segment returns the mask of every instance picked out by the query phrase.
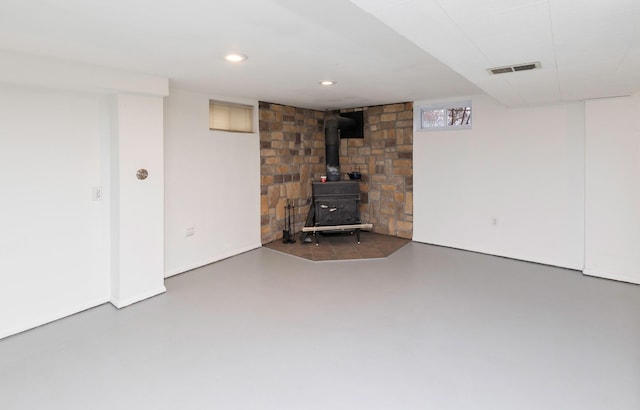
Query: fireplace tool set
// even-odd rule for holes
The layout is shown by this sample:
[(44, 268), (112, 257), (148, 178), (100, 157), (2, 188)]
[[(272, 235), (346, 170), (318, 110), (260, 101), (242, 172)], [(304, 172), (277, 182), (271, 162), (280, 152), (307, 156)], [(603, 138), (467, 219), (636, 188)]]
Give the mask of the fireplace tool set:
[[(287, 204), (284, 209), (285, 209), (285, 228), (283, 231), (283, 236), (282, 243), (296, 243), (295, 236), (295, 232), (293, 231), (295, 228), (295, 205), (287, 198)], [(292, 220), (292, 210), (293, 212), (293, 223)]]

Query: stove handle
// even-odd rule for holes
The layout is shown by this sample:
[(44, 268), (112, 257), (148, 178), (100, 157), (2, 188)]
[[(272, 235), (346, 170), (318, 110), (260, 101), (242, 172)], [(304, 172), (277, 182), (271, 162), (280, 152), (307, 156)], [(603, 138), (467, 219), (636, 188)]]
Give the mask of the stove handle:
[(334, 212), (338, 209), (336, 208), (329, 208), (330, 207), (328, 205), (322, 204), (319, 206), (323, 209), (327, 209), (328, 207), (329, 209), (329, 212)]

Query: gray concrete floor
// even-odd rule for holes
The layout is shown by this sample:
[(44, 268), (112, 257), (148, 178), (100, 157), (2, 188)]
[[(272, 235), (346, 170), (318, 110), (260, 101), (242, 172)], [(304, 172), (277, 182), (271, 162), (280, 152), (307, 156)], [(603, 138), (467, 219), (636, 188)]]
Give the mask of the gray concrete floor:
[(262, 248), (166, 280), (167, 293), (118, 311), (108, 304), (0, 341), (0, 409), (349, 409), (415, 409), (524, 410), (529, 409), (640, 410), (640, 286), (586, 277), (578, 272), (410, 242), (386, 259), (317, 263)]

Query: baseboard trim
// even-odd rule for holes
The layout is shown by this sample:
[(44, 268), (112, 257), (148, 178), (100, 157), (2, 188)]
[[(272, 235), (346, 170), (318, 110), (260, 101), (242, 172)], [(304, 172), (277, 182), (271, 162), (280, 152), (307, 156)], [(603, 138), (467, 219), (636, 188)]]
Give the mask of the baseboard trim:
[(582, 265), (560, 264), (553, 261), (546, 260), (539, 258), (533, 258), (528, 256), (518, 255), (511, 255), (496, 253), (491, 251), (480, 249), (466, 248), (455, 245), (429, 242), (422, 240), (414, 239), (411, 241), (433, 246), (452, 249), (469, 252), (490, 256), (536, 264), (581, 272), (582, 270)]
[(206, 259), (197, 263), (192, 264), (188, 265), (178, 268), (169, 270), (165, 272), (165, 278), (168, 278), (172, 276), (187, 272), (191, 270), (199, 268), (231, 257), (236, 256), (249, 251), (260, 248), (262, 245), (261, 243), (257, 243), (243, 247), (219, 254), (211, 258)]
[(108, 298), (104, 297), (90, 301), (86, 303), (83, 303), (71, 308), (63, 309), (53, 314), (48, 314), (38, 319), (27, 322), (18, 326), (15, 326), (4, 330), (0, 330), (0, 339), (15, 335), (56, 321), (99, 306), (109, 302)]
[(637, 277), (632, 277), (628, 275), (596, 271), (592, 269), (584, 269), (583, 274), (587, 276), (595, 277), (623, 282), (640, 285), (640, 279)]
[(109, 302), (117, 308), (120, 309), (133, 304), (158, 295), (166, 292), (166, 288), (163, 284), (162, 286), (151, 291), (146, 292), (130, 297), (124, 299), (120, 299), (112, 296)]

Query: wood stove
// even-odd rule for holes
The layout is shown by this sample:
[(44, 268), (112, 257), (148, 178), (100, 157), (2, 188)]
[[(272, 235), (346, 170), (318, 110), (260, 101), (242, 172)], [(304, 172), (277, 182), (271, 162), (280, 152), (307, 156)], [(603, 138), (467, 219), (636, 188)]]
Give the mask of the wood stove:
[[(314, 227), (335, 227), (335, 231), (345, 231), (344, 227), (354, 225), (361, 224), (359, 207), (360, 201), (359, 181), (335, 181), (331, 182), (312, 182), (312, 188), (314, 207), (315, 212), (314, 217)], [(348, 228), (352, 232), (356, 231), (359, 235), (359, 228)], [(316, 235), (316, 244), (317, 242), (317, 233)]]
[(347, 225), (360, 223), (360, 214), (359, 210), (360, 196), (359, 184), (358, 181), (336, 181), (332, 182), (313, 182), (312, 185), (313, 198), (315, 211), (315, 226)]
[(303, 229), (303, 242), (309, 242), (308, 233), (313, 232), (318, 246), (318, 232), (343, 232), (348, 231), (357, 233), (357, 242), (360, 243), (360, 229), (372, 229), (372, 224), (361, 224), (359, 205), (360, 205), (360, 193), (359, 180), (352, 180), (344, 181), (340, 180), (341, 175), (339, 161), (340, 133), (344, 132), (359, 138), (363, 138), (363, 129), (362, 112), (355, 115), (330, 117), (325, 123), (326, 173), (326, 182), (312, 182), (313, 203)]

